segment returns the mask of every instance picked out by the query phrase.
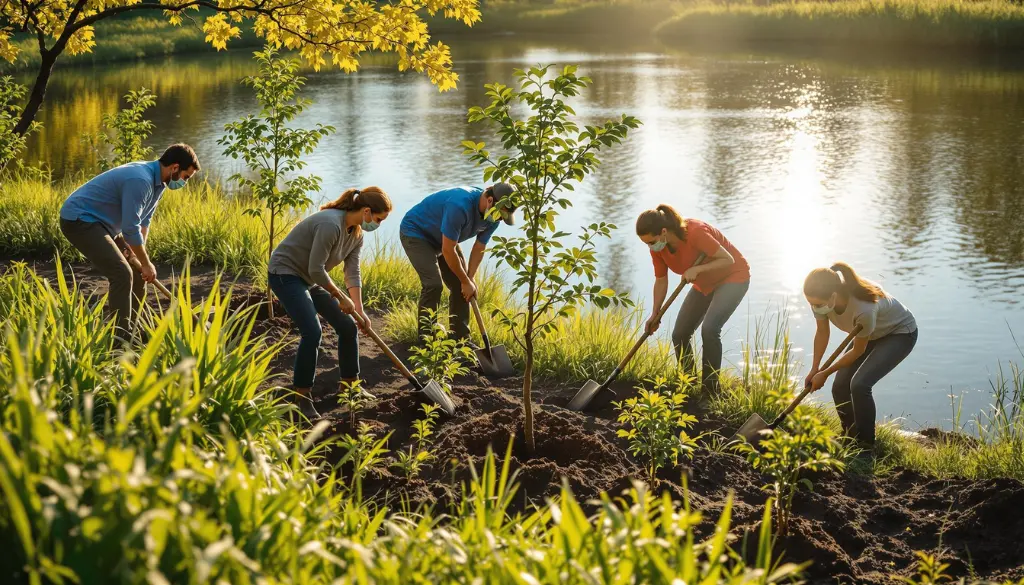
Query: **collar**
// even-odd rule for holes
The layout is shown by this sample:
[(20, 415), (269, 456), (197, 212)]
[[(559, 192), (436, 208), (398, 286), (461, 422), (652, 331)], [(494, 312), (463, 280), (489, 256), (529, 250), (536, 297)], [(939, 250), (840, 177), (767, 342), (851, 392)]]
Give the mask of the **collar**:
[(153, 172), (154, 176), (154, 186), (158, 187), (163, 185), (161, 178), (161, 168), (159, 160), (155, 161), (152, 161), (148, 164)]

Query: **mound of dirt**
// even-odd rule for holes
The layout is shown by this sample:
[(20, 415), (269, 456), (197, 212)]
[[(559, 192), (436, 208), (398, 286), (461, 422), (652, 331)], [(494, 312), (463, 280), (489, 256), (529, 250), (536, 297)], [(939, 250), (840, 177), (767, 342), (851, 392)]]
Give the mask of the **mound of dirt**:
[[(988, 578), (1024, 578), (1024, 485), (1015, 480), (936, 480), (906, 470), (883, 477), (828, 473), (815, 479), (814, 491), (796, 496), (791, 534), (775, 544), (787, 561), (811, 562), (807, 580), (812, 583), (892, 583), (891, 575), (911, 575), (917, 550), (939, 554), (956, 577), (973, 574)], [(616, 436), (615, 410), (606, 405), (596, 413), (580, 414), (563, 408), (582, 384), (535, 384), (536, 452), (527, 452), (522, 434), (521, 378), (491, 381), (475, 373), (456, 380), (454, 394), (459, 406), (456, 415), (439, 420), (433, 450), (437, 458), (415, 479), (408, 479), (395, 469), (385, 469), (366, 481), (363, 492), (382, 500), (397, 501), (398, 497), (443, 509), (460, 497), (460, 482), (469, 476), (468, 464), (479, 465), (489, 447), (501, 455), (512, 441), (512, 464), (521, 485), (512, 508), (523, 510), (559, 493), (564, 480), (582, 502), (605, 492), (617, 497), (646, 472), (628, 452), (626, 442)], [(762, 487), (767, 482), (739, 456), (701, 449), (685, 465), (659, 473), (659, 487), (682, 499), (684, 476), (693, 507), (705, 512), (704, 534), (710, 534), (727, 497), (733, 497), (733, 527), (737, 536), (757, 532), (767, 495)], [(418, 408), (424, 398), (413, 390), (382, 352), (365, 338), (361, 338), (361, 373), (377, 401), (359, 416), (381, 436), (390, 432), (388, 447), (393, 454), (412, 445), (412, 422), (422, 415)], [(332, 421), (332, 434), (353, 432), (348, 413), (339, 410), (334, 398), (339, 380), (334, 331), (325, 329), (314, 392), (319, 411)], [(259, 319), (258, 331), (275, 339), (298, 339), (287, 317)], [(289, 385), (295, 349), (294, 342), (274, 362), (279, 384)], [(256, 301), (262, 295), (243, 282), (234, 287), (238, 305)], [(199, 296), (213, 284), (211, 275), (193, 270), (193, 295)], [(408, 348), (399, 344), (393, 348), (400, 357), (409, 356)], [(618, 399), (629, 396), (629, 387), (617, 385)]]

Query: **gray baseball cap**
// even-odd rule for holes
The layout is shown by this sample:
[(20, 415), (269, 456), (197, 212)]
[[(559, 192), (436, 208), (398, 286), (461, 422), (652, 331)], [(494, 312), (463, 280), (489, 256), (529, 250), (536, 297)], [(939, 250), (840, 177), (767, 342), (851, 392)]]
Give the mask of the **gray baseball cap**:
[[(501, 182), (503, 183), (497, 183), (491, 186), (490, 189), (496, 204), (512, 194), (515, 191), (511, 185)], [(514, 225), (514, 219), (515, 207), (510, 205), (506, 205), (501, 208), (508, 211), (508, 215), (503, 217), (503, 221), (509, 225)]]

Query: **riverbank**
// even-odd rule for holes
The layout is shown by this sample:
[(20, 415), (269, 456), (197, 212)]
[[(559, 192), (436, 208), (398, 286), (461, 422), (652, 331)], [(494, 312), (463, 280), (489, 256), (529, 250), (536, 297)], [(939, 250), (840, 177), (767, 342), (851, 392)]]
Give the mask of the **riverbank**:
[[(148, 246), (155, 261), (167, 275), (189, 262), (225, 272), (259, 289), (263, 286), (267, 237), (259, 219), (244, 214), (247, 202), (227, 195), (217, 184), (195, 183), (161, 203), (160, 220), (154, 223)], [(899, 433), (895, 425), (882, 426), (879, 462), (873, 472), (885, 474), (895, 469), (912, 469), (938, 478), (1024, 478), (1024, 374), (1014, 369), (993, 380), (993, 403), (1005, 407), (980, 413), (970, 442), (938, 433), (938, 440), (923, 445)], [(755, 412), (769, 420), (780, 412), (800, 375), (791, 353), (785, 315), (768, 315), (748, 328), (743, 357), (736, 370), (725, 372), (725, 392), (706, 400), (706, 414), (735, 427)], [(588, 311), (562, 320), (549, 339), (537, 349), (536, 376), (551, 383), (577, 385), (588, 379), (602, 379), (627, 351), (644, 317), (642, 308), (618, 311)], [(78, 181), (71, 179), (54, 185), (25, 180), (9, 180), (0, 185), (0, 258), (51, 260), (56, 250), (67, 261), (79, 260), (58, 230), (58, 206)], [(364, 296), (368, 306), (381, 313), (383, 332), (400, 343), (411, 343), (415, 336), (415, 301), (419, 290), (418, 279), (402, 253), (393, 243), (371, 242), (363, 256)], [(627, 387), (673, 369), (670, 348), (663, 341), (646, 344), (624, 371), (620, 381)], [(486, 270), (480, 277), (482, 305), (509, 308), (516, 303), (497, 273)], [(488, 317), (493, 343), (506, 345), (515, 361), (521, 361), (521, 352), (510, 335)], [(818, 414), (838, 429), (832, 408), (818, 406)], [(967, 413), (962, 422), (968, 422), (972, 413)]]
[[(327, 439), (311, 451), (332, 474), (320, 473), (325, 489), (296, 489), (294, 497), (307, 502), (311, 494), (329, 494), (350, 519), (367, 507), (371, 514), (402, 523), (402, 512), (450, 512), (445, 522), (457, 523), (477, 509), (473, 493), (500, 502), (487, 526), (500, 536), (506, 523), (534, 528), (520, 535), (520, 546), (545, 546), (544, 520), (525, 520), (545, 498), (560, 498), (582, 519), (607, 507), (593, 506), (594, 499), (618, 496), (646, 473), (618, 432), (616, 405), (607, 404), (594, 412), (576, 413), (563, 408), (579, 385), (542, 380), (533, 388), (537, 407), (537, 453), (527, 453), (519, 443), (521, 378), (489, 380), (474, 372), (456, 378), (452, 385), (457, 414), (440, 418), (434, 430), (430, 461), (413, 476), (397, 467), (396, 455), (417, 449), (414, 428), (422, 401), (376, 346), (361, 337), (362, 374), (375, 399), (359, 412), (357, 428), (337, 400), (338, 376), (334, 331), (326, 329), (313, 394), (323, 418), (315, 437), (360, 436), (382, 441), (383, 448), (358, 481), (353, 478), (351, 444)], [(811, 583), (842, 582), (881, 584), (916, 573), (916, 550), (938, 555), (953, 575), (1015, 580), (1024, 577), (1014, 543), (1024, 536), (1024, 524), (1016, 502), (1024, 495), (1024, 485), (1013, 479), (936, 478), (896, 467), (881, 475), (859, 472), (814, 474), (814, 491), (800, 492), (793, 503), (793, 531), (775, 544), (777, 559), (810, 564), (804, 573)], [(235, 433), (245, 428), (251, 440), (243, 445), (286, 444), (304, 439), (297, 430), (268, 424), (285, 416), (285, 399), (275, 386), (288, 384), (298, 334), (287, 317), (268, 318), (260, 307), (262, 292), (243, 278), (230, 285), (231, 296), (212, 271), (198, 268), (187, 281), (168, 282), (185, 288), (193, 301), (206, 300), (220, 326), (216, 332), (188, 328), (177, 311), (163, 328), (152, 322), (150, 343), (164, 348), (151, 355), (160, 370), (193, 351), (203, 366), (195, 372), (197, 405), (209, 400), (211, 407), (187, 410), (219, 445), (229, 427), (216, 425), (221, 416)], [(697, 538), (709, 538), (722, 529), (736, 536), (738, 556), (751, 562), (768, 495), (761, 487), (768, 481), (742, 458), (721, 448), (721, 441), (734, 427), (695, 395), (686, 404), (697, 420), (695, 432), (706, 433), (690, 461), (660, 471), (654, 491), (690, 504), (704, 519), (694, 518), (688, 529)], [(27, 332), (40, 315), (51, 314), (56, 326), (42, 329), (42, 347), (60, 346), (41, 355), (83, 355), (84, 361), (54, 363), (55, 382), (81, 392), (100, 382), (86, 365), (109, 374), (115, 357), (106, 357), (103, 316), (84, 307), (106, 288), (84, 265), (65, 265), (62, 273), (77, 286), (62, 293), (55, 264), (43, 262), (31, 268), (0, 266), (0, 307), (24, 307), (4, 321)], [(515, 490), (486, 485), (497, 476), (481, 475), (485, 493), (459, 487), (475, 478), (468, 466), (483, 466), (490, 448), (500, 452), (511, 443), (507, 472)], [(234, 506), (234, 482), (218, 483), (223, 498), (197, 497), (189, 506), (211, 506), (212, 519)], [(146, 410), (161, 419), (176, 407), (163, 399)], [(104, 410), (119, 394), (105, 386), (97, 407)], [(615, 388), (622, 400), (635, 394), (634, 384), (618, 383)], [(394, 350), (405, 359), (410, 353), (410, 346), (388, 336)], [(155, 316), (168, 306), (164, 299), (149, 298)], [(326, 512), (316, 524), (329, 531), (333, 514)], [(276, 459), (265, 456), (253, 464), (263, 470)], [(45, 363), (30, 362), (30, 371), (44, 375)], [(377, 323), (389, 321), (387, 311), (372, 313)], [(302, 469), (292, 466), (290, 477), (301, 481)], [(516, 555), (518, 547), (505, 545), (503, 556)], [(7, 376), (7, 362), (0, 359), (0, 376)], [(33, 271), (51, 284), (46, 292)], [(187, 408), (189, 397), (171, 394)], [(725, 525), (715, 525), (722, 513), (729, 517)], [(366, 554), (380, 550), (368, 540)], [(73, 450), (58, 450), (74, 462)], [(321, 439), (305, 438), (306, 449)], [(281, 455), (296, 465), (294, 452)]]
[(924, 50), (958, 48), (992, 51), (1024, 51), (1024, 6), (1009, 1), (913, 0), (853, 0), (838, 2), (815, 2), (801, 1), (757, 5), (744, 3), (730, 4), (700, 4), (681, 9), (677, 15), (657, 27), (655, 34), (660, 41), (673, 46), (686, 47), (750, 44), (801, 44), (815, 46), (838, 46), (857, 47), (858, 51), (900, 48)]
[[(587, 3), (560, 1), (547, 4), (489, 3), (483, 8), (481, 21), (471, 27), (440, 17), (426, 19), (435, 39), (450, 42), (460, 38), (485, 39), (495, 35), (615, 37), (615, 43), (624, 38), (655, 38), (666, 45), (683, 48), (785, 45), (835, 47), (857, 46), (858, 51), (899, 47), (926, 50), (956, 47), (991, 52), (1024, 50), (1024, 6), (1004, 0), (961, 1), (957, 0), (855, 0), (838, 2), (792, 2), (758, 5), (747, 3), (701, 3), (612, 1)], [(174, 55), (214, 53), (199, 25), (188, 22), (176, 27), (157, 15), (127, 16), (107, 20), (96, 27), (96, 45), (90, 53), (62, 56), (59, 67), (85, 66)], [(34, 71), (39, 64), (35, 39), (16, 36), (20, 55), (14, 64), (0, 63), (0, 71), (7, 73)], [(261, 46), (263, 41), (248, 27), (243, 27), (241, 38), (229, 42), (229, 49), (249, 49)], [(202, 10), (195, 22), (201, 22)]]

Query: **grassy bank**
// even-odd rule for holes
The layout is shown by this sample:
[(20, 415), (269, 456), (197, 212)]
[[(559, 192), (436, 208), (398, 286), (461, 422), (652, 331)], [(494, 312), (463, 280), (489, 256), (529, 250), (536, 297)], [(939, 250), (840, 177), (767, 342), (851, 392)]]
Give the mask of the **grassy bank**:
[[(149, 246), (157, 263), (181, 266), (187, 262), (209, 264), (259, 283), (264, 276), (266, 235), (258, 219), (243, 215), (244, 204), (225, 195), (216, 185), (196, 183), (165, 198), (154, 221)], [(901, 466), (941, 477), (1012, 477), (1024, 480), (1024, 374), (1014, 368), (993, 381), (993, 408), (977, 415), (970, 440), (951, 435), (932, 446), (922, 446), (900, 435), (894, 426), (886, 426), (880, 433), (883, 456), (877, 471)], [(723, 393), (706, 399), (709, 415), (736, 426), (755, 412), (769, 420), (780, 412), (793, 394), (801, 373), (791, 354), (786, 314), (767, 314), (748, 326), (747, 340), (739, 368), (723, 373)], [(536, 350), (536, 375), (549, 381), (580, 382), (588, 378), (602, 380), (628, 350), (644, 317), (642, 308), (611, 311), (588, 310), (559, 322), (555, 331)], [(58, 208), (77, 181), (50, 185), (32, 181), (7, 180), (0, 187), (0, 258), (50, 257), (56, 249), (68, 261), (76, 256), (58, 230)], [(415, 341), (415, 302), (419, 289), (418, 277), (396, 244), (372, 243), (363, 255), (364, 295), (369, 305), (386, 313), (383, 322), (384, 332), (393, 339), (409, 342)], [(641, 381), (674, 370), (671, 348), (664, 341), (646, 344), (619, 378), (624, 382)], [(511, 309), (517, 302), (505, 287), (500, 274), (485, 270), (480, 278), (482, 307)], [(522, 352), (508, 333), (492, 321), (488, 327), (494, 343), (505, 344), (514, 360), (521, 361)], [(839, 429), (832, 407), (808, 406), (833, 425)]]
[(507, 34), (530, 35), (616, 35), (610, 42), (620, 42), (623, 37), (647, 38), (657, 26), (676, 13), (676, 4), (660, 0), (652, 2), (621, 0), (620, 1), (594, 2), (557, 1), (546, 4), (539, 4), (508, 2), (504, 3), (488, 3), (482, 10), (482, 20), (469, 29), (450, 20), (436, 18), (429, 21), (430, 32), (443, 38), (455, 35), (473, 37)]
[(679, 14), (658, 27), (656, 33), (658, 39), (670, 45), (695, 46), (706, 44), (721, 45), (743, 43), (799, 43), (829, 45), (854, 45), (861, 49), (904, 47), (935, 49), (948, 47), (990, 49), (1024, 49), (1024, 6), (1006, 1), (914, 0), (855, 0), (838, 2), (788, 2), (758, 5), (744, 3), (730, 4), (700, 4), (682, 9)]
[[(171, 25), (166, 18), (154, 15), (114, 17), (97, 24), (95, 35), (96, 45), (91, 52), (78, 55), (65, 54), (60, 57), (59, 67), (99, 64), (164, 56), (175, 54), (217, 52), (206, 40), (201, 25), (206, 12), (192, 13), (197, 25), (186, 20), (181, 26)], [(17, 35), (15, 43), (20, 53), (15, 63), (0, 62), (0, 72), (36, 71), (40, 61), (36, 39), (23, 35)], [(229, 48), (257, 47), (263, 43), (248, 27), (243, 27), (242, 36), (229, 44)]]

